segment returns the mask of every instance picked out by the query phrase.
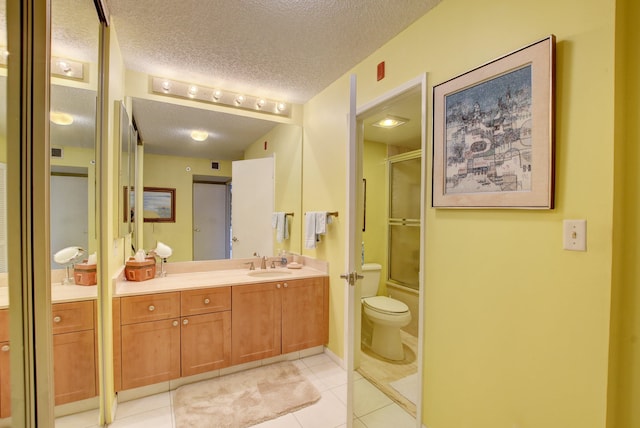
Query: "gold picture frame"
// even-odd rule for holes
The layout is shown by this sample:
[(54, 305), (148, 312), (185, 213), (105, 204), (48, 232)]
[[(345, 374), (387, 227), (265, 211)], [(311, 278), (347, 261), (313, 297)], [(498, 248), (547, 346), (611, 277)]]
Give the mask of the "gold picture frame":
[(554, 142), (555, 36), (548, 37), (435, 86), (433, 90), (433, 180), (432, 204), (433, 208), (495, 208), (550, 209), (554, 207)]

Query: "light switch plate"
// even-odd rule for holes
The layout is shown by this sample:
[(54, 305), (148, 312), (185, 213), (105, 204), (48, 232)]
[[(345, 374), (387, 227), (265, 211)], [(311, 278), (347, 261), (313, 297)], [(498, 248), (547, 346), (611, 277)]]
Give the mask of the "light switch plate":
[(586, 251), (586, 220), (581, 219), (577, 220), (563, 220), (563, 245), (565, 250), (578, 251)]

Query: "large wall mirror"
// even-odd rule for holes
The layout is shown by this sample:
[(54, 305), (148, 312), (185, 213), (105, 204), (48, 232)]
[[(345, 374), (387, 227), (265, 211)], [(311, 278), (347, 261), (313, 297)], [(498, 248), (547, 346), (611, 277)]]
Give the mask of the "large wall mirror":
[[(96, 221), (96, 122), (97, 98), (100, 75), (99, 71), (100, 23), (94, 3), (90, 0), (51, 0), (51, 46), (50, 131), (51, 159), (50, 204), (51, 280), (53, 343), (53, 368), (55, 416), (62, 418), (81, 411), (92, 411), (92, 420), (99, 421), (99, 398), (97, 341), (99, 325), (97, 321), (98, 295), (95, 254), (99, 248)], [(76, 322), (76, 328), (71, 328), (65, 324), (71, 316)], [(88, 261), (81, 277), (77, 275), (83, 261)]]
[[(289, 238), (278, 242), (274, 233), (269, 235), (273, 240), (273, 253), (282, 250), (299, 253), (301, 249), (301, 190), (302, 126), (276, 122), (267, 115), (262, 119), (181, 105), (173, 100), (165, 102), (134, 97), (132, 101), (132, 112), (144, 154), (139, 162), (144, 190), (143, 207), (136, 206), (136, 216), (142, 216), (142, 221), (135, 223), (142, 226), (140, 232), (143, 250), (151, 250), (160, 241), (172, 247), (173, 253), (170, 261), (210, 260), (237, 257), (233, 253), (234, 245), (239, 246), (233, 229), (238, 223), (238, 213), (233, 210), (234, 179), (231, 162), (264, 158), (274, 158), (274, 212), (289, 212)], [(171, 221), (158, 221), (154, 198), (166, 195), (170, 189), (175, 200), (175, 210)], [(201, 142), (191, 136), (192, 131), (203, 131), (207, 134)], [(242, 242), (248, 248), (260, 248), (260, 242)], [(257, 194), (264, 191), (258, 185), (253, 191)]]

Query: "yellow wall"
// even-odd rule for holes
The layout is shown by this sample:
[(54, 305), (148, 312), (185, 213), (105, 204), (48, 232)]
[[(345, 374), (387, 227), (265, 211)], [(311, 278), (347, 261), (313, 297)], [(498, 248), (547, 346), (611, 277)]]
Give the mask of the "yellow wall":
[(363, 237), (365, 256), (365, 263), (378, 263), (382, 265), (382, 271), (380, 277), (380, 284), (381, 290), (386, 290), (385, 281), (387, 269), (387, 212), (387, 196), (388, 192), (386, 160), (387, 156), (387, 146), (381, 143), (365, 141), (363, 157), (363, 177), (366, 181), (366, 225)]
[[(423, 422), (431, 428), (466, 427), (605, 427), (607, 400), (609, 329), (612, 264), (613, 178), (614, 0), (514, 2), (510, 0), (446, 0), (356, 67), (359, 106), (427, 71), (430, 95), (432, 86), (553, 33), (557, 36), (556, 167), (556, 209), (541, 211), (513, 210), (449, 210), (428, 208), (426, 215), (425, 293), (424, 404)], [(347, 135), (348, 75), (343, 76), (304, 106), (304, 210), (345, 206), (345, 153)], [(342, 356), (344, 290), (337, 276), (344, 265), (343, 230), (324, 241), (324, 247), (310, 253), (329, 260), (331, 268), (331, 350)], [(588, 252), (562, 251), (562, 219), (584, 218), (588, 225)], [(430, 177), (432, 123), (429, 112), (426, 163)], [(376, 63), (386, 61), (387, 78), (376, 83)]]
[(347, 123), (349, 99), (349, 80), (342, 77), (304, 105), (303, 119), (303, 184), (302, 211), (338, 211), (339, 215), (328, 228), (327, 233), (315, 249), (303, 249), (302, 254), (325, 260), (329, 263), (330, 276), (329, 321), (329, 349), (339, 357), (344, 356), (344, 281), (338, 276), (343, 272), (345, 264), (345, 226), (343, 217), (346, 213), (346, 194), (345, 190), (346, 170), (346, 153)]
[[(270, 132), (253, 143), (244, 153), (244, 159), (251, 159), (262, 158), (275, 155), (275, 193), (274, 206), (276, 212), (294, 213), (293, 217), (289, 216), (289, 239), (278, 244), (274, 233), (273, 249), (276, 255), (280, 249), (299, 254), (301, 250), (301, 228), (303, 215), (301, 211), (302, 159), (302, 130), (300, 126), (282, 124), (277, 126)], [(267, 149), (263, 148), (266, 141)]]
[(638, 166), (640, 138), (640, 84), (638, 80), (640, 73), (640, 56), (637, 51), (640, 44), (640, 31), (638, 24), (640, 5), (636, 0), (618, 0), (616, 14), (616, 123), (614, 215), (613, 233), (614, 239), (612, 313), (610, 382), (609, 389), (610, 404), (608, 422), (608, 428), (634, 428), (640, 426), (640, 351), (637, 339), (640, 334), (640, 294), (637, 290), (640, 283), (640, 231), (638, 227), (640, 192)]
[[(210, 160), (192, 158), (157, 155), (145, 153), (144, 158), (144, 171), (143, 182), (145, 187), (163, 187), (176, 189), (176, 223), (144, 223), (143, 234), (144, 250), (154, 249), (158, 240), (172, 247), (173, 254), (168, 261), (172, 262), (193, 260), (193, 230), (192, 226), (193, 188), (193, 175), (222, 176), (231, 177), (231, 161), (220, 161), (220, 170), (211, 170)], [(189, 166), (191, 171), (186, 171)]]

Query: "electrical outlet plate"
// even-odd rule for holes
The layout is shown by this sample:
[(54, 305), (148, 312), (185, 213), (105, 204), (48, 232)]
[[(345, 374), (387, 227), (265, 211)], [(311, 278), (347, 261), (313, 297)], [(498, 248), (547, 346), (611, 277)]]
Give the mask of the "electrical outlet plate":
[(563, 225), (563, 246), (565, 250), (576, 251), (586, 251), (586, 220), (579, 219), (581, 220), (564, 220)]

